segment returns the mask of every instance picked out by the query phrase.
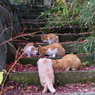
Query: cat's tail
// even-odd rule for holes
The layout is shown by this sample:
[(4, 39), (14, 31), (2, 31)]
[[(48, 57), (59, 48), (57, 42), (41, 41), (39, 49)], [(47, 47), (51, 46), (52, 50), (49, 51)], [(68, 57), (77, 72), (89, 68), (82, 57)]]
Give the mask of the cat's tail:
[(51, 93), (55, 93), (56, 91), (54, 87), (53, 86), (52, 80), (48, 79), (47, 80), (47, 84), (48, 88)]

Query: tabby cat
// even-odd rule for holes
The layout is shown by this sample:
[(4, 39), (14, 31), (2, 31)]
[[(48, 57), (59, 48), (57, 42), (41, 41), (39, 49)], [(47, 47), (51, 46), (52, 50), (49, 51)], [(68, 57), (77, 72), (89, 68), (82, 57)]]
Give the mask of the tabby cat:
[(69, 71), (69, 69), (76, 70), (81, 68), (82, 64), (80, 59), (74, 54), (69, 54), (65, 55), (62, 59), (51, 60), (53, 61), (53, 67), (59, 69), (65, 69), (65, 71)]

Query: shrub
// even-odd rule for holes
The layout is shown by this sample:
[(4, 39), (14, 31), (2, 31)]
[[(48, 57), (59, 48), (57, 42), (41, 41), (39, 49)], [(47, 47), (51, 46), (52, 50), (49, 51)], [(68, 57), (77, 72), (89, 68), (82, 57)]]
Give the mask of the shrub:
[(95, 29), (95, 1), (93, 0), (88, 0), (90, 1), (86, 2), (85, 6), (80, 10), (79, 17), (80, 24), (83, 26), (88, 27), (92, 30)]

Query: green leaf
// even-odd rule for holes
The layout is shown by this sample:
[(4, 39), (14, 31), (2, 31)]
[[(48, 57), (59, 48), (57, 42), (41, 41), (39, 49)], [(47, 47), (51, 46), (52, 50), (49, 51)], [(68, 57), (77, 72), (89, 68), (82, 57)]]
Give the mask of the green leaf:
[(0, 84), (2, 84), (3, 78), (3, 74), (7, 72), (4, 68), (0, 73)]
[(0, 84), (1, 84), (3, 80), (3, 76), (4, 72), (0, 72)]

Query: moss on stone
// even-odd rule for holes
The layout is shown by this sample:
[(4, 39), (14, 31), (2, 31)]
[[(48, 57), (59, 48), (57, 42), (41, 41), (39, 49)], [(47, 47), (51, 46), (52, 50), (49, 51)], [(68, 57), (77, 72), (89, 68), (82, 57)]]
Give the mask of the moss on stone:
[(38, 73), (36, 72), (29, 73), (27, 72), (20, 72), (18, 73), (10, 73), (9, 78), (10, 80), (21, 83), (36, 84), (39, 84), (39, 80)]
[[(37, 66), (37, 62), (40, 57), (36, 57), (38, 58), (22, 58), (18, 61), (22, 64), (31, 64), (35, 66), (36, 64)], [(95, 60), (93, 60), (93, 54), (91, 55), (78, 55), (78, 56), (83, 64), (83, 62), (89, 62), (89, 64), (91, 64), (95, 63)], [(52, 58), (49, 57), (47, 58), (54, 59), (61, 59), (63, 57), (56, 57), (54, 58), (50, 57)]]
[(31, 64), (35, 66), (37, 65), (37, 62), (39, 58), (22, 58), (18, 61), (22, 64)]
[[(56, 84), (60, 84), (75, 83), (80, 83), (78, 82), (84, 83), (88, 81), (95, 82), (95, 71), (93, 70), (89, 70), (85, 71), (71, 71), (57, 72), (59, 71), (55, 72), (55, 80)], [(26, 72), (28, 73), (24, 72), (19, 72), (21, 73), (10, 73), (9, 77), (9, 81), (10, 80), (21, 83), (35, 84), (39, 84), (40, 82), (39, 83), (40, 80), (39, 79), (38, 72), (28, 72), (30, 73)]]

